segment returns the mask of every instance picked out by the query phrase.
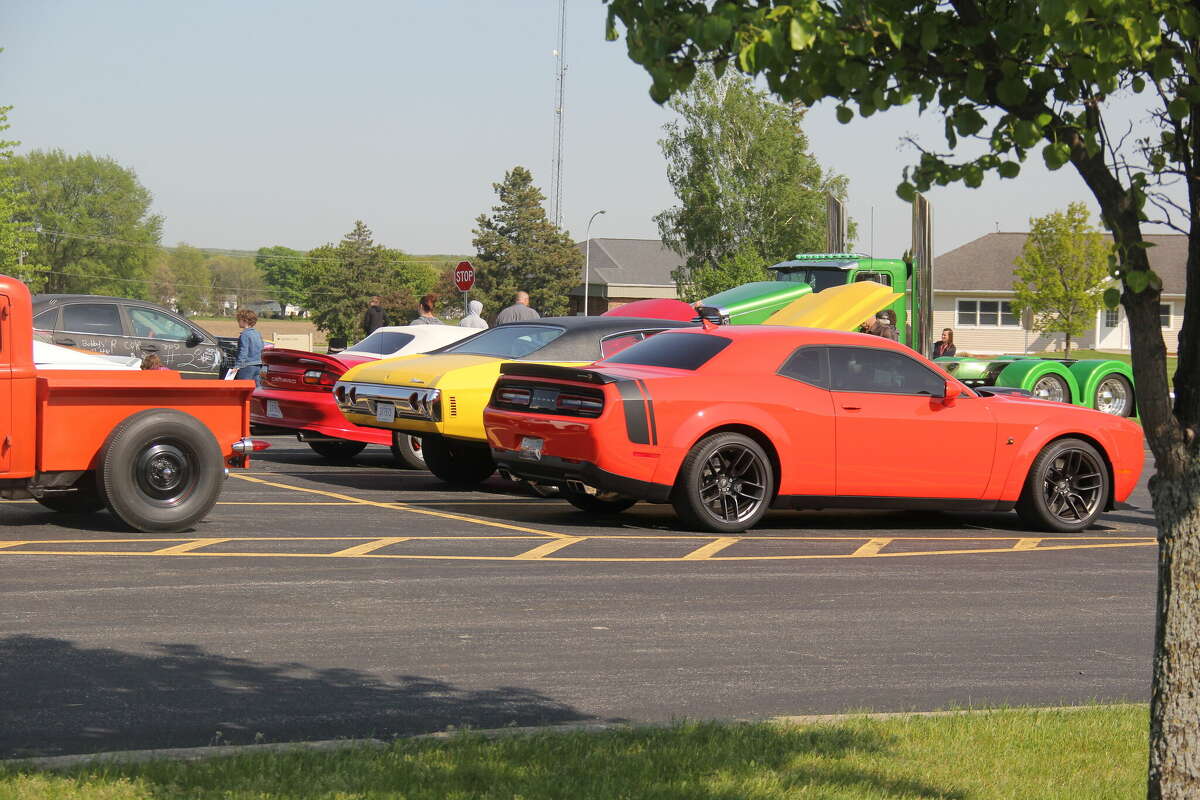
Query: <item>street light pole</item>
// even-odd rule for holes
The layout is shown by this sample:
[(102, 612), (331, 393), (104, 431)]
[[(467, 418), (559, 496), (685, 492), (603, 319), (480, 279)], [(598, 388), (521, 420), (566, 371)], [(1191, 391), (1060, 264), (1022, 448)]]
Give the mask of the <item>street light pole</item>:
[(585, 277), (583, 301), (583, 316), (588, 316), (588, 302), (590, 275), (590, 230), (592, 223), (597, 216), (606, 213), (605, 210), (597, 210), (591, 217), (587, 225), (585, 236)]

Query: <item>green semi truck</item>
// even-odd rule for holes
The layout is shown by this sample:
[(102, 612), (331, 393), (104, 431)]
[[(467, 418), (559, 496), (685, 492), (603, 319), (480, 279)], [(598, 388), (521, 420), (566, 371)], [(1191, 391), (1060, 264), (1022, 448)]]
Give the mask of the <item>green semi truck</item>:
[[(894, 312), (901, 342), (927, 356), (932, 340), (931, 276), (902, 259), (879, 259), (855, 253), (828, 253), (820, 254), (798, 254), (792, 259), (769, 267), (777, 279), (743, 284), (700, 301), (700, 315), (722, 324), (761, 324), (784, 307), (812, 293), (861, 281), (871, 281), (891, 288), (899, 297), (884, 307)], [(1025, 390), (1043, 398), (1088, 407), (1119, 416), (1134, 416), (1137, 407), (1131, 368), (1123, 362), (1107, 359), (1052, 359), (1023, 356), (989, 359), (951, 357), (938, 359), (943, 368), (970, 387), (1007, 387)]]

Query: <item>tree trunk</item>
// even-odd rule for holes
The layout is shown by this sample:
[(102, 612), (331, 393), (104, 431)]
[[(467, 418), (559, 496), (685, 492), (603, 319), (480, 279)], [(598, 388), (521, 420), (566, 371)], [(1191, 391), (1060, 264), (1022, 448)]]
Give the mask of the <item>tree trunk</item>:
[(1172, 455), (1171, 464), (1160, 464), (1150, 483), (1159, 538), (1157, 617), (1151, 707), (1148, 799), (1153, 800), (1182, 800), (1200, 797), (1200, 461), (1182, 445)]
[(1064, 357), (1069, 358), (1070, 357), (1071, 343), (1071, 337), (1069, 332), (1065, 334)]

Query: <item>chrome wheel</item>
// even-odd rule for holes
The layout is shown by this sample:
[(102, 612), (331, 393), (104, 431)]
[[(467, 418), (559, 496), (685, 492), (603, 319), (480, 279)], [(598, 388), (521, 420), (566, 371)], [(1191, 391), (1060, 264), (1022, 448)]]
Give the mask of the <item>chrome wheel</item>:
[(1046, 466), (1042, 480), (1042, 493), (1047, 511), (1058, 520), (1067, 524), (1079, 523), (1093, 517), (1103, 499), (1105, 481), (1104, 468), (1092, 452), (1071, 448), (1058, 453)]
[(756, 514), (767, 500), (768, 472), (760, 454), (739, 443), (730, 443), (716, 450), (704, 461), (699, 480), (699, 498), (701, 503), (715, 519), (728, 523), (743, 522)]
[(1101, 381), (1096, 390), (1095, 403), (1096, 409), (1104, 413), (1119, 416), (1129, 416), (1132, 404), (1132, 391), (1128, 382), (1123, 376), (1112, 374)]
[(1059, 375), (1047, 374), (1037, 380), (1032, 387), (1033, 394), (1039, 398), (1059, 402), (1069, 402), (1068, 393), (1068, 388), (1064, 380)]

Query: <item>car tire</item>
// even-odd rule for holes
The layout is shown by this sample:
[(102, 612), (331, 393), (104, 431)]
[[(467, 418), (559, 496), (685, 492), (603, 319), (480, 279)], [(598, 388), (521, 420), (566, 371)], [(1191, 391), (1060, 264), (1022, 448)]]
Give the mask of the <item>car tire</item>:
[(742, 532), (752, 527), (764, 516), (770, 505), (774, 486), (773, 466), (764, 449), (752, 439), (740, 433), (724, 432), (707, 437), (696, 444), (684, 459), (671, 500), (677, 514), (687, 528), (722, 533)]
[(94, 472), (89, 472), (79, 479), (74, 486), (74, 490), (69, 492), (58, 492), (35, 498), (39, 504), (48, 509), (65, 514), (87, 514), (94, 513), (106, 507), (107, 503), (105, 497), (97, 484)]
[(1055, 441), (1045, 447), (1032, 463), (1016, 508), (1019, 518), (1031, 529), (1055, 532), (1076, 532), (1089, 527), (1106, 507), (1111, 489), (1106, 464), (1100, 452), (1092, 445), (1080, 439), (1067, 438)]
[(393, 431), (391, 449), (395, 465), (403, 469), (422, 470), (427, 469), (424, 458), (424, 448), (421, 437), (407, 432)]
[(1118, 373), (1112, 373), (1105, 376), (1097, 385), (1093, 399), (1092, 407), (1103, 412), (1117, 416), (1126, 417), (1133, 416), (1135, 405), (1135, 398), (1132, 385), (1126, 377)]
[(143, 532), (163, 533), (187, 530), (210, 512), (220, 493), (224, 479), (224, 462), (221, 450), (211, 431), (199, 420), (188, 414), (172, 409), (149, 409), (133, 415), (118, 425), (109, 436), (102, 451), (99, 485), (111, 511), (129, 527)]
[(494, 473), (496, 466), (488, 449), (484, 446), (449, 440), (442, 436), (423, 436), (422, 441), (426, 468), (440, 479), (450, 484), (463, 487), (473, 487), (484, 481)]
[(367, 443), (345, 440), (330, 439), (332, 440), (314, 440), (306, 442), (312, 450), (327, 460), (336, 461), (348, 461), (365, 449)]
[(1060, 375), (1053, 373), (1046, 373), (1035, 380), (1030, 389), (1036, 397), (1070, 404), (1072, 400), (1070, 389), (1066, 380)]
[(593, 495), (569, 489), (562, 488), (559, 495), (578, 509), (593, 514), (618, 514), (633, 506), (638, 499), (625, 497), (615, 493), (602, 493), (598, 495)]

